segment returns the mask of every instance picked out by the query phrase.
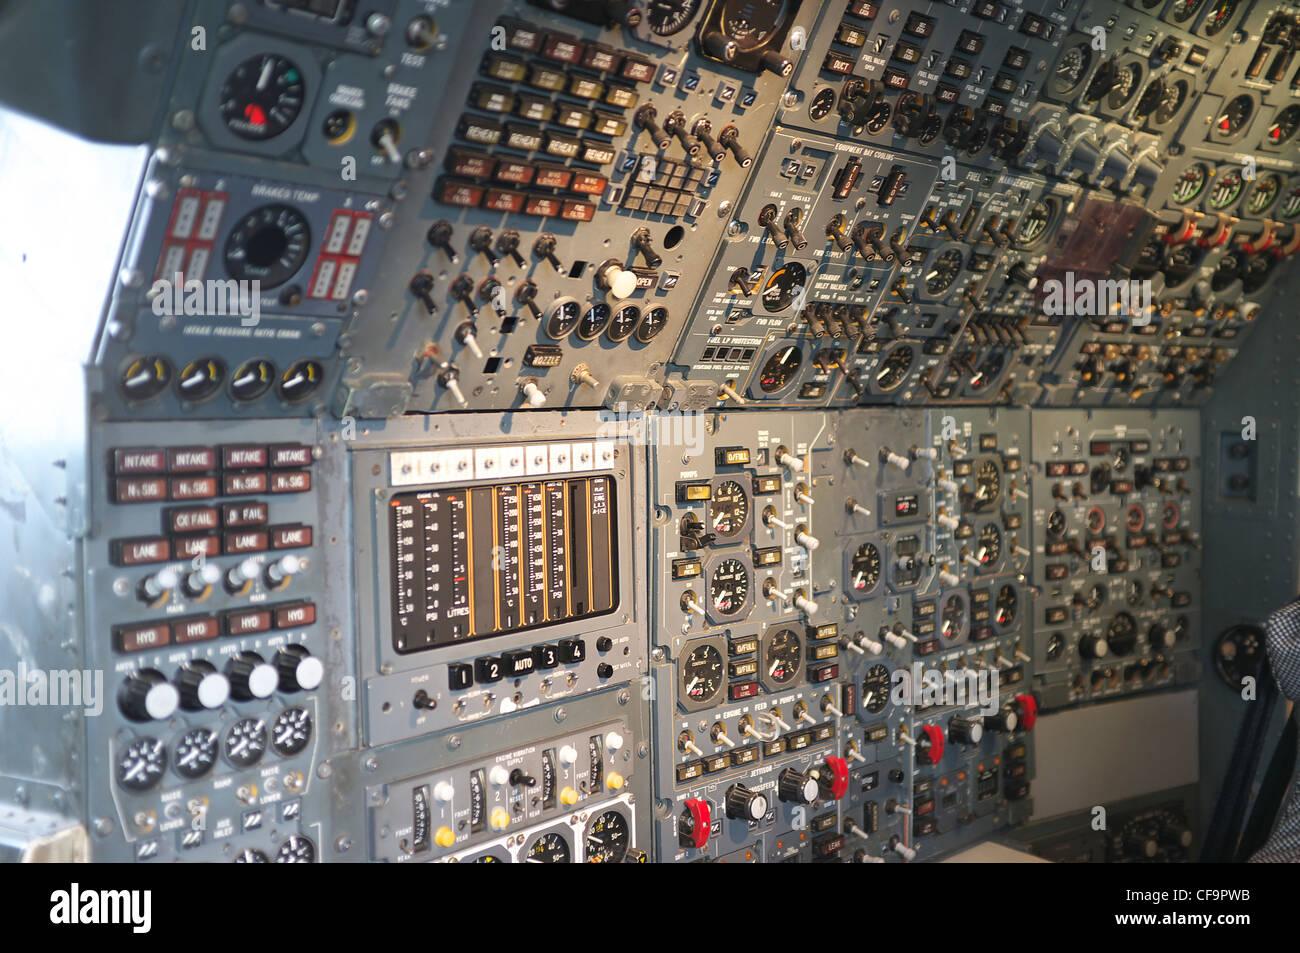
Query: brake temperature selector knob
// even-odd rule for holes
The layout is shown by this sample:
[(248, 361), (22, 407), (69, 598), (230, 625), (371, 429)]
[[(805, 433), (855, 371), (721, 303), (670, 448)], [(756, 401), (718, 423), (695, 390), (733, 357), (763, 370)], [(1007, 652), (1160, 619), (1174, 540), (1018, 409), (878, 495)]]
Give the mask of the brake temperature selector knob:
[(1013, 707), (1009, 705), (1001, 708), (994, 714), (985, 716), (983, 720), (984, 727), (989, 730), (1002, 733), (1008, 733), (1014, 731), (1019, 725), (1019, 715)]
[(948, 736), (951, 741), (962, 744), (977, 744), (983, 738), (983, 724), (977, 719), (956, 716), (950, 719), (948, 725)]
[(916, 753), (917, 760), (923, 764), (934, 765), (939, 763), (943, 757), (945, 746), (945, 738), (942, 729), (935, 725), (925, 725), (920, 728), (919, 736), (917, 740)]
[(180, 704), (185, 710), (196, 711), (206, 709), (216, 709), (226, 702), (230, 694), (229, 680), (210, 663), (204, 660), (192, 660), (182, 667), (177, 674), (175, 683), (179, 691)]
[(312, 655), (308, 649), (301, 645), (291, 644), (278, 651), (274, 659), (281, 687), (287, 691), (309, 691), (318, 687), (323, 680), (324, 668), (320, 660)]
[(817, 771), (819, 785), (822, 795), (838, 800), (844, 797), (848, 790), (849, 782), (849, 770), (847, 760), (841, 757), (832, 755), (825, 758), (822, 767)]
[(1034, 695), (1026, 693), (1016, 695), (1012, 703), (1012, 708), (1017, 714), (1021, 730), (1028, 732), (1033, 730), (1038, 714), (1037, 700)]
[(140, 722), (168, 719), (176, 711), (180, 700), (179, 692), (162, 673), (152, 669), (144, 669), (128, 675), (119, 692), (118, 701), (122, 712), (131, 720)]
[(757, 821), (763, 818), (769, 808), (767, 798), (763, 793), (754, 791), (740, 784), (735, 784), (730, 787), (726, 793), (725, 804), (726, 813), (729, 818), (751, 821)]
[(711, 810), (709, 802), (694, 798), (685, 800), (684, 809), (679, 817), (679, 841), (681, 846), (701, 849), (706, 846), (710, 836)]
[(250, 651), (245, 651), (231, 659), (227, 666), (227, 674), (231, 682), (232, 695), (238, 700), (247, 701), (257, 698), (268, 698), (274, 693), (279, 683), (279, 675), (275, 667), (265, 661), (261, 655)]
[(781, 801), (799, 804), (812, 804), (817, 800), (819, 792), (818, 782), (809, 773), (799, 771), (792, 767), (787, 767), (781, 773), (778, 780), (778, 795)]

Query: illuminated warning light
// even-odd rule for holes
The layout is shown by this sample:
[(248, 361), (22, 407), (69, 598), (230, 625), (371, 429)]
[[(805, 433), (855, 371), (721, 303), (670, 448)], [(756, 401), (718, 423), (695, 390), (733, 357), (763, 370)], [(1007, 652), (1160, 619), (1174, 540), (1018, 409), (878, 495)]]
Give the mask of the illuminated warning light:
[(249, 103), (244, 110), (244, 118), (251, 124), (257, 126), (266, 126), (267, 116), (265, 110), (260, 106), (254, 103)]

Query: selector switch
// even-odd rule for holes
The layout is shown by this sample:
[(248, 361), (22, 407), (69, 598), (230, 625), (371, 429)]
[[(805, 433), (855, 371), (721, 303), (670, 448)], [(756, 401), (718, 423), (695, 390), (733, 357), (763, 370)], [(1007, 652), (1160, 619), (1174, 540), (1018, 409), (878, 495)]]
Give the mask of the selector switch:
[(320, 686), (324, 676), (324, 667), (320, 660), (314, 657), (304, 646), (295, 644), (286, 646), (276, 653), (274, 660), (281, 688), (285, 691), (311, 691)]
[(768, 808), (768, 801), (766, 796), (760, 792), (753, 791), (741, 784), (734, 784), (727, 790), (725, 801), (725, 808), (728, 818), (749, 821), (759, 821), (766, 815)]
[(279, 683), (279, 675), (276, 668), (266, 662), (262, 656), (254, 652), (245, 651), (231, 659), (227, 665), (226, 671), (229, 678), (233, 697), (241, 701), (269, 698), (276, 690)]
[(799, 804), (812, 804), (819, 798), (819, 786), (817, 780), (809, 773), (800, 771), (792, 767), (787, 767), (780, 774), (778, 781), (778, 797), (785, 802)]
[(175, 679), (181, 707), (189, 711), (210, 710), (218, 708), (226, 702), (230, 695), (230, 684), (228, 679), (206, 660), (193, 660), (185, 665), (179, 670)]
[(128, 675), (119, 692), (118, 699), (120, 708), (125, 716), (134, 721), (166, 720), (174, 714), (180, 702), (180, 694), (161, 672), (153, 669), (144, 669)]

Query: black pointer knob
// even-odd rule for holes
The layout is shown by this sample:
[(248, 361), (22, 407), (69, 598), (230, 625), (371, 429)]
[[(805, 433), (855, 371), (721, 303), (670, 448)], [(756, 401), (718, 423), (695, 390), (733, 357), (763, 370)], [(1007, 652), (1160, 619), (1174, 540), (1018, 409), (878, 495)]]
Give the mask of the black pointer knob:
[(435, 278), (428, 271), (420, 271), (415, 274), (409, 284), (409, 290), (425, 307), (429, 315), (434, 315), (438, 310), (431, 293), (435, 284)]
[(492, 233), (490, 229), (481, 225), (472, 232), (469, 241), (469, 245), (472, 249), (485, 255), (494, 267), (500, 259), (492, 250)]
[(447, 220), (439, 220), (430, 227), (426, 236), (427, 240), (431, 247), (444, 253), (452, 264), (459, 262), (459, 256), (452, 246), (451, 241), (453, 234), (453, 226)]

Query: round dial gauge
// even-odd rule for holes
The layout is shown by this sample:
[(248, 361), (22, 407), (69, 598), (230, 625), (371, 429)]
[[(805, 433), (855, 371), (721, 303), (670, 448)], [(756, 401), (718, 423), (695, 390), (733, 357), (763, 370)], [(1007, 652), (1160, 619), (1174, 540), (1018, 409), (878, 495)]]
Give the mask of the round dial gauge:
[(1121, 655), (1131, 652), (1135, 646), (1137, 635), (1137, 626), (1133, 616), (1125, 612), (1121, 612), (1114, 615), (1107, 628), (1106, 639), (1110, 652)]
[(1198, 11), (1202, 5), (1203, 0), (1175, 0), (1169, 11), (1169, 15), (1175, 23), (1183, 23), (1192, 18)]
[(294, 834), (285, 840), (276, 851), (274, 861), (276, 863), (311, 863), (315, 861), (316, 851), (313, 842), (308, 838)]
[(1235, 169), (1231, 169), (1224, 172), (1211, 187), (1206, 200), (1208, 207), (1215, 210), (1222, 210), (1232, 205), (1241, 195), (1245, 184), (1241, 173)]
[(543, 325), (546, 334), (554, 340), (561, 340), (567, 337), (580, 322), (582, 315), (582, 307), (580, 303), (572, 299), (556, 302), (547, 315)]
[(626, 855), (630, 844), (630, 829), (626, 818), (620, 811), (608, 810), (596, 816), (589, 824), (585, 840), (585, 858), (588, 863), (621, 863)]
[(876, 388), (882, 393), (896, 390), (906, 382), (915, 357), (912, 347), (907, 344), (901, 344), (890, 352), (888, 356), (883, 360), (875, 375)]
[(647, 0), (646, 11), (646, 21), (652, 33), (661, 36), (673, 36), (685, 28), (700, 8), (701, 0)]
[(661, 307), (654, 307), (647, 311), (643, 319), (634, 332), (635, 339), (641, 343), (649, 343), (667, 326), (669, 318), (669, 312), (667, 308)]
[(1040, 243), (1045, 236), (1056, 215), (1056, 207), (1055, 199), (1045, 199), (1034, 202), (1019, 219), (1013, 233), (1013, 245), (1018, 249), (1029, 249)]
[(1172, 197), (1175, 202), (1182, 205), (1189, 204), (1198, 198), (1204, 189), (1209, 177), (1208, 167), (1201, 163), (1195, 163), (1185, 170), (1175, 183), (1172, 192)]
[(789, 14), (790, 0), (725, 0), (722, 11), (721, 24), (726, 36), (736, 42), (741, 52), (758, 50), (772, 39)]
[(526, 849), (523, 856), (523, 863), (571, 863), (571, 852), (567, 841), (560, 833), (552, 831), (541, 835), (533, 840)]
[(1216, 0), (1210, 7), (1202, 24), (1202, 28), (1207, 36), (1215, 36), (1228, 26), (1238, 6), (1238, 0)]
[(991, 458), (985, 458), (980, 461), (976, 474), (975, 489), (971, 500), (974, 510), (985, 510), (997, 502), (1001, 491), (1001, 469), (997, 461)]
[(1078, 43), (1065, 50), (1061, 56), (1050, 82), (1051, 92), (1058, 96), (1067, 96), (1073, 93), (1079, 86), (1086, 74), (1092, 58), (1091, 50), (1087, 43)]
[(174, 759), (174, 767), (177, 773), (188, 779), (196, 779), (204, 776), (214, 767), (219, 750), (219, 739), (217, 733), (207, 728), (202, 727), (189, 730), (183, 734), (175, 746)]
[(880, 664), (875, 664), (868, 669), (865, 675), (862, 690), (862, 704), (865, 709), (872, 714), (879, 714), (888, 705), (891, 689), (891, 673), (887, 666)]
[(270, 859), (265, 852), (254, 848), (244, 848), (235, 857), (232, 862), (235, 863), (271, 863)]
[(612, 316), (612, 308), (603, 302), (594, 304), (584, 313), (575, 333), (582, 340), (592, 340), (599, 336), (609, 322)]
[(946, 292), (954, 284), (961, 273), (963, 265), (963, 253), (956, 249), (948, 249), (936, 257), (924, 277), (926, 292), (932, 296), (939, 296)]
[(634, 305), (625, 305), (616, 312), (606, 331), (606, 338), (610, 341), (616, 343), (622, 342), (632, 335), (642, 317), (641, 309)]
[(884, 130), (889, 123), (892, 115), (892, 107), (888, 102), (881, 100), (869, 112), (867, 116), (866, 128), (868, 132), (875, 134)]
[(321, 364), (312, 360), (302, 360), (295, 363), (285, 370), (277, 387), (279, 395), (287, 402), (294, 403), (304, 400), (317, 390), (324, 377), (324, 370)]
[(274, 364), (264, 359), (254, 359), (241, 364), (231, 377), (230, 386), (231, 396), (238, 401), (249, 401), (257, 399), (264, 395), (275, 383), (276, 371)]
[(1267, 141), (1270, 145), (1279, 145), (1289, 141), (1300, 127), (1300, 105), (1292, 105), (1281, 110), (1269, 128), (1266, 135)]
[(709, 523), (710, 531), (725, 539), (730, 539), (743, 532), (746, 526), (750, 511), (750, 501), (748, 493), (740, 483), (728, 479), (714, 487), (709, 505)]
[(1244, 129), (1254, 112), (1254, 101), (1249, 95), (1239, 95), (1228, 102), (1223, 111), (1216, 119), (1213, 128), (1220, 137), (1228, 138), (1236, 135)]
[(769, 277), (763, 288), (761, 299), (764, 308), (772, 314), (787, 309), (804, 289), (808, 279), (806, 267), (798, 262), (788, 262)]
[(945, 640), (952, 641), (961, 637), (966, 632), (967, 616), (967, 608), (965, 600), (958, 595), (952, 593), (945, 601), (942, 609), (940, 631)]
[(240, 720), (233, 724), (225, 736), (224, 752), (227, 759), (235, 768), (246, 768), (258, 763), (265, 754), (267, 743), (267, 731), (265, 722), (261, 718), (249, 717)]
[(1135, 93), (1141, 80), (1142, 70), (1141, 65), (1134, 63), (1129, 63), (1119, 68), (1116, 78), (1116, 82), (1107, 96), (1106, 105), (1112, 110), (1120, 110), (1131, 100)]
[(1002, 548), (1002, 533), (994, 523), (987, 523), (981, 528), (977, 540), (976, 558), (985, 567), (995, 565), (1000, 557)]
[(719, 694), (723, 681), (723, 662), (722, 655), (716, 647), (710, 644), (705, 644), (696, 647), (681, 664), (681, 678), (683, 693), (692, 703), (706, 703)]
[(741, 611), (745, 606), (750, 589), (750, 573), (745, 564), (734, 558), (722, 559), (714, 568), (709, 578), (709, 597), (711, 609), (716, 613), (724, 616), (733, 615)]
[(817, 123), (830, 114), (836, 103), (836, 95), (834, 90), (828, 87), (819, 91), (811, 100), (809, 106), (809, 117)]
[(133, 359), (122, 372), (120, 384), (123, 395), (129, 400), (140, 401), (151, 399), (162, 393), (172, 380), (173, 372), (172, 364), (165, 358), (157, 354)]
[(1066, 530), (1067, 524), (1067, 520), (1063, 512), (1058, 509), (1054, 509), (1048, 518), (1047, 525), (1048, 534), (1056, 538), (1062, 537)]
[(163, 742), (154, 737), (142, 737), (131, 741), (118, 755), (115, 767), (116, 780), (120, 787), (131, 792), (141, 792), (149, 790), (157, 784), (162, 777), (167, 763), (167, 754)]
[(311, 230), (306, 218), (296, 209), (288, 205), (274, 204), (260, 207), (248, 213), (236, 223), (224, 246), (224, 261), (229, 275), (238, 280), (258, 280), (263, 291), (282, 285), (296, 274), (306, 261), (310, 250)]
[(1000, 627), (1005, 628), (1013, 624), (1018, 617), (1019, 597), (1016, 588), (1009, 584), (1005, 584), (999, 590), (995, 602), (995, 610), (994, 617), (996, 624)]
[(779, 349), (765, 362), (759, 373), (758, 380), (759, 389), (764, 393), (776, 393), (788, 387), (792, 382), (802, 362), (802, 350), (796, 346), (790, 345)]
[(312, 721), (310, 713), (302, 707), (295, 706), (286, 709), (277, 716), (272, 725), (271, 730), (272, 747), (276, 753), (283, 757), (291, 757), (298, 754), (306, 748), (310, 740), (312, 732)]
[(800, 637), (791, 629), (782, 629), (764, 636), (761, 667), (764, 679), (778, 686), (792, 683), (798, 676), (802, 668), (803, 653)]
[(868, 542), (859, 546), (854, 553), (850, 566), (850, 586), (854, 592), (865, 594), (874, 590), (881, 577), (881, 557), (878, 547), (873, 543)]
[(263, 141), (283, 133), (299, 116), (304, 102), (305, 90), (302, 74), (291, 60), (276, 54), (263, 54), (244, 60), (228, 75), (221, 88), (219, 109), (223, 122), (230, 131), (241, 138), (254, 141)]
[(1244, 206), (1247, 213), (1254, 215), (1261, 215), (1268, 211), (1276, 201), (1280, 193), (1282, 185), (1281, 179), (1273, 173), (1268, 173), (1258, 177), (1251, 185)]
[(206, 357), (189, 362), (182, 370), (177, 379), (177, 391), (182, 400), (197, 402), (207, 399), (219, 390), (226, 374), (226, 366), (220, 359), (213, 357)]

